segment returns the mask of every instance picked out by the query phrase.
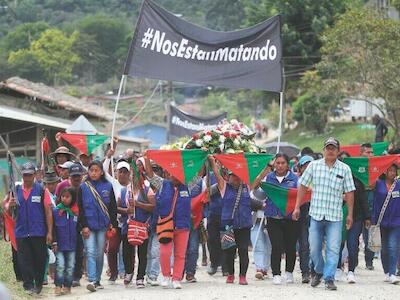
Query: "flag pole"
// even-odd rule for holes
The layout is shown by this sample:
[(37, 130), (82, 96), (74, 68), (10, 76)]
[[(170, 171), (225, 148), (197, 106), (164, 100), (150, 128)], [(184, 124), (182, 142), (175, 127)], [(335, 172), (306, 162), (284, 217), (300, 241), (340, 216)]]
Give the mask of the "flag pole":
[[(120, 83), (116, 101), (114, 111), (112, 125), (111, 136), (111, 140), (110, 145), (112, 150), (114, 150), (114, 143), (115, 127), (117, 112), (120, 99), (124, 84), (126, 83), (126, 79), (127, 75), (123, 74), (125, 75), (122, 75)], [(111, 158), (111, 168), (113, 179), (114, 177), (114, 168), (113, 155)]]
[(283, 113), (284, 97), (283, 92), (280, 92), (280, 107), (279, 118), (278, 133), (278, 137), (277, 148), (276, 152), (279, 153), (280, 149), (281, 138), (282, 134), (283, 118)]

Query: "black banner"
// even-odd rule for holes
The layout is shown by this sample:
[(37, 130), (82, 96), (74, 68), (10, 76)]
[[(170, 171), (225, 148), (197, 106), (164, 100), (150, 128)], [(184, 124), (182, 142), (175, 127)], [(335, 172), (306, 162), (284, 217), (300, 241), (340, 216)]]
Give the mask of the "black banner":
[(226, 112), (216, 116), (209, 118), (205, 118), (192, 116), (180, 110), (176, 107), (174, 105), (170, 105), (169, 132), (170, 137), (173, 138), (173, 137), (177, 138), (185, 136), (191, 136), (195, 133), (204, 130), (210, 130), (215, 129), (219, 122), (226, 118), (227, 114)]
[(273, 17), (252, 27), (236, 31), (226, 32), (219, 32), (200, 27), (175, 16), (150, 0), (144, 0), (126, 63), (124, 74), (134, 76), (203, 84), (234, 88), (245, 88), (281, 92), (283, 83), (282, 70), (281, 19), (279, 15)]

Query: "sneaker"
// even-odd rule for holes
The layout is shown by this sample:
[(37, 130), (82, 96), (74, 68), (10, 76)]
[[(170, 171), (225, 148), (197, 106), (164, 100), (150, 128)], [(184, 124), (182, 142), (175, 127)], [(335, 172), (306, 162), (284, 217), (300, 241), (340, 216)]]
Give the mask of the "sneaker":
[(54, 290), (55, 297), (56, 296), (61, 296), (62, 295), (62, 291), (61, 287), (57, 286), (56, 286)]
[(173, 289), (182, 289), (181, 282), (179, 281), (172, 281), (172, 285)]
[(255, 278), (259, 280), (263, 280), (264, 278), (264, 276), (262, 270), (257, 270), (255, 276)]
[(119, 276), (112, 276), (114, 277), (110, 277), (108, 280), (108, 281), (110, 285), (114, 285), (118, 277)]
[(124, 281), (124, 285), (126, 286), (130, 284), (132, 280), (133, 276), (132, 272), (131, 274), (125, 274)]
[(144, 280), (143, 279), (140, 279), (136, 280), (136, 288), (141, 289), (141, 288), (145, 288)]
[(197, 280), (194, 275), (190, 274), (187, 274), (186, 277), (186, 281), (189, 283), (193, 283), (197, 282)]
[(86, 287), (88, 291), (89, 290), (91, 292), (95, 292), (96, 290), (96, 286), (94, 282), (89, 282)]
[(279, 275), (274, 275), (273, 278), (273, 284), (276, 285), (281, 285), (282, 283), (281, 276)]
[(289, 272), (286, 272), (286, 283), (294, 283), (294, 280), (293, 273)]
[(266, 279), (268, 279), (268, 274), (266, 270), (262, 270), (263, 277)]
[(336, 285), (335, 285), (333, 280), (329, 280), (325, 282), (325, 289), (333, 291), (338, 289), (337, 288)]
[(72, 287), (77, 287), (81, 286), (81, 285), (79, 280), (74, 280), (72, 283)]
[(389, 273), (386, 273), (384, 278), (384, 282), (390, 282), (390, 278)]
[(207, 266), (208, 265), (207, 262), (207, 258), (204, 259), (204, 257), (202, 261), (202, 266)]
[(64, 287), (62, 290), (62, 295), (67, 295), (71, 294), (71, 288), (69, 287)]
[(366, 269), (371, 271), (374, 270), (374, 266), (372, 265), (366, 265)]
[(310, 275), (308, 273), (304, 273), (303, 275), (302, 273), (302, 283), (304, 284), (308, 284), (310, 281)]
[(26, 295), (31, 296), (33, 296), (35, 294), (35, 290), (33, 288), (31, 289), (26, 289), (25, 291)]
[(125, 275), (124, 273), (119, 273), (118, 277), (120, 278), (118, 279), (124, 279)]
[(343, 273), (342, 269), (338, 268), (336, 271), (335, 276), (335, 280), (337, 281), (341, 281), (343, 274)]
[(158, 286), (159, 284), (157, 280), (158, 279), (155, 279), (147, 277), (146, 282), (151, 286)]
[(162, 287), (165, 288), (169, 288), (171, 283), (171, 279), (168, 277), (162, 277), (161, 284)]
[(312, 278), (311, 282), (311, 286), (313, 287), (317, 287), (321, 282), (321, 278), (324, 276), (321, 274), (316, 273)]
[(239, 285), (248, 285), (248, 283), (246, 279), (246, 276), (242, 275), (240, 275), (239, 278)]
[(398, 284), (400, 281), (395, 275), (390, 275), (389, 279), (391, 284)]
[(211, 265), (210, 265), (207, 270), (207, 273), (212, 276), (213, 275), (217, 272), (217, 268)]
[(228, 275), (226, 281), (227, 284), (233, 284), (234, 282), (234, 277), (235, 279), (234, 275)]
[(354, 272), (350, 271), (349, 270), (347, 277), (347, 282), (350, 284), (356, 283)]
[(98, 289), (104, 289), (104, 287), (105, 286), (101, 285), (100, 281), (96, 282), (95, 283), (95, 288)]

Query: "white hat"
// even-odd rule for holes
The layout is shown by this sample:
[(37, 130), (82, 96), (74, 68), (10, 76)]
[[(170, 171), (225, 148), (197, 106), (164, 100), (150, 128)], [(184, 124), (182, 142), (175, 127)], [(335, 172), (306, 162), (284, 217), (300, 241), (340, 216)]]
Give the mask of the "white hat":
[(71, 161), (67, 161), (63, 164), (59, 165), (59, 167), (64, 169), (68, 169), (73, 165), (75, 164)]
[(120, 170), (122, 168), (126, 168), (129, 172), (130, 170), (130, 166), (128, 162), (124, 161), (119, 161), (121, 162), (118, 162), (117, 166), (117, 170)]

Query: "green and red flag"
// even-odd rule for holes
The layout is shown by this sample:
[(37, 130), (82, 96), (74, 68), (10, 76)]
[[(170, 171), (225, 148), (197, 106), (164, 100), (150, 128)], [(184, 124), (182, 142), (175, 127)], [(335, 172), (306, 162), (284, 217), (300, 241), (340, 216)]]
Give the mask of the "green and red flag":
[[(340, 151), (345, 151), (351, 155), (349, 156), (352, 156), (356, 157), (360, 156), (361, 148), (361, 144), (356, 144), (352, 145), (345, 145), (340, 147)], [(371, 143), (372, 149), (373, 149), (373, 153), (375, 156), (379, 156), (383, 154), (387, 149), (389, 144), (388, 142), (378, 142), (376, 143)]]
[(208, 197), (207, 190), (205, 190), (197, 196), (193, 198), (192, 197), (191, 206), (191, 210), (193, 229), (197, 229), (200, 224), (203, 217), (204, 204), (208, 203)]
[(173, 176), (178, 179), (182, 183), (187, 184), (198, 174), (207, 158), (207, 153), (199, 149), (194, 149), (190, 150), (147, 150), (147, 157), (153, 160), (160, 166), (167, 171)]
[(360, 180), (365, 186), (371, 186), (375, 183), (379, 176), (385, 172), (390, 166), (398, 161), (400, 155), (387, 155), (385, 156), (363, 157), (348, 157), (343, 159), (343, 162), (347, 164), (350, 168), (354, 176)]
[(88, 155), (92, 154), (95, 149), (99, 146), (103, 144), (108, 138), (108, 136), (102, 135), (92, 135), (76, 134), (72, 134), (62, 133), (60, 137), (66, 141), (72, 146), (77, 149), (82, 153)]
[[(264, 191), (269, 199), (279, 208), (283, 215), (288, 215), (293, 212), (296, 202), (297, 193), (298, 189), (294, 188), (286, 188), (273, 184), (265, 182), (261, 182), (261, 187)], [(305, 203), (310, 202), (311, 198), (311, 190), (308, 189), (303, 199), (301, 205)]]
[(274, 155), (262, 153), (237, 153), (233, 154), (214, 154), (215, 159), (219, 161), (223, 166), (229, 170), (234, 174), (239, 177), (242, 181), (250, 185), (253, 183), (256, 178), (264, 169), (274, 156)]
[[(12, 246), (16, 252), (17, 250), (17, 245), (16, 241), (15, 232), (16, 221), (5, 211), (3, 213), (4, 222), (3, 235), (3, 239), (6, 241), (10, 241)], [(7, 240), (7, 235), (8, 235), (8, 239)]]

